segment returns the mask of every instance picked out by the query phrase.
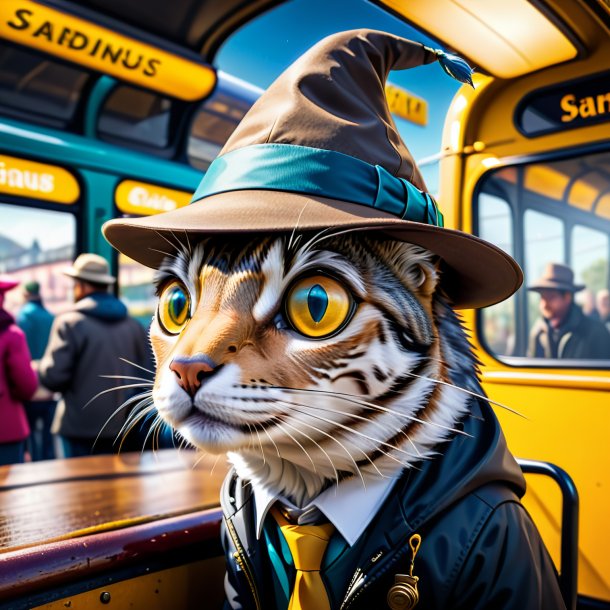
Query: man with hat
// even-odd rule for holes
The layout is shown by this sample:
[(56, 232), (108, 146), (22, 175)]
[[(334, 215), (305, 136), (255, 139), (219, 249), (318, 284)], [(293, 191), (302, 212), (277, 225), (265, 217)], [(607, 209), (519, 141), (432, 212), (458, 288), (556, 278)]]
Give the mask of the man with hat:
[[(142, 366), (146, 361), (147, 340), (144, 329), (138, 322), (129, 317), (126, 306), (108, 290), (117, 280), (110, 274), (107, 261), (98, 255), (86, 253), (79, 256), (63, 273), (74, 279), (74, 308), (55, 319), (46, 351), (39, 364), (40, 383), (51, 390), (62, 394), (54, 421), (53, 430), (61, 435), (65, 457), (115, 452), (115, 441), (126, 419), (125, 411), (114, 412), (132, 395), (119, 387), (127, 384), (116, 377), (134, 375), (134, 369), (125, 360)], [(102, 376), (114, 376), (111, 380)], [(116, 387), (116, 391), (105, 391)]]
[[(189, 206), (152, 217), (109, 221), (103, 233), (117, 249), (164, 274), (158, 319), (150, 331), (157, 354), (157, 380), (153, 392), (157, 408), (185, 436), (204, 451), (228, 450), (233, 467), (220, 493), (224, 516), (222, 537), (227, 559), (226, 607), (233, 610), (368, 610), (372, 608), (546, 610), (564, 608), (551, 560), (520, 500), (526, 487), (475, 373), (474, 358), (450, 304), (456, 308), (485, 307), (509, 297), (521, 285), (522, 274), (516, 262), (502, 250), (472, 235), (443, 228), (442, 217), (392, 119), (383, 88), (390, 70), (416, 67), (436, 61), (451, 75), (470, 82), (470, 68), (460, 59), (381, 31), (358, 30), (333, 35), (318, 43), (283, 73), (251, 108), (210, 167)], [(377, 337), (379, 364), (406, 368), (400, 383), (362, 402), (370, 391), (367, 383), (347, 395), (329, 391), (347, 375), (359, 349), (371, 355), (357, 334), (349, 355), (332, 362), (333, 346), (349, 336), (351, 320), (323, 337), (300, 332), (285, 323), (291, 282), (304, 277), (298, 263), (310, 261), (311, 271), (332, 276), (342, 268), (344, 251), (335, 251), (324, 241), (328, 235), (341, 239), (346, 233), (359, 244), (349, 253), (359, 283), (360, 262), (375, 291), (386, 295), (383, 307), (413, 313), (413, 333), (452, 321), (452, 329), (432, 334), (447, 342), (447, 354), (457, 367), (470, 366), (461, 378), (455, 378), (443, 425), (458, 416), (458, 404), (469, 403), (431, 455), (409, 467), (392, 452), (402, 446), (419, 454), (418, 438), (404, 433), (410, 424), (392, 419), (415, 381), (428, 384), (405, 408), (425, 419), (431, 393), (444, 393), (434, 376), (414, 373), (413, 363), (427, 358), (404, 333)], [(417, 273), (417, 289), (403, 290), (406, 274), (424, 249), (441, 281), (425, 293), (426, 273)], [(384, 441), (363, 434), (374, 442), (370, 454), (362, 449), (368, 444), (349, 435), (362, 427), (370, 434), (378, 435), (380, 418), (389, 417)], [(367, 293), (352, 309), (356, 327), (375, 331), (363, 318), (374, 297)], [(370, 260), (385, 245), (405, 254), (380, 267)], [(329, 420), (299, 412), (304, 389)], [(317, 371), (295, 387), (285, 381), (288, 367)], [(374, 356), (355, 372), (373, 384)], [(324, 454), (332, 453), (341, 460), (341, 473), (332, 473)], [(175, 307), (171, 325), (164, 329), (162, 319), (167, 308)], [(303, 356), (323, 342), (314, 364)], [(342, 413), (348, 418), (339, 430), (331, 426)], [(300, 255), (290, 246), (305, 234)], [(316, 300), (317, 283), (302, 301)], [(247, 376), (245, 369), (255, 359), (259, 368)], [(338, 408), (329, 395), (348, 398)], [(273, 401), (298, 408), (284, 412)], [(440, 366), (445, 359), (432, 357), (431, 366)], [(384, 292), (386, 285), (397, 285), (392, 295)], [(242, 389), (245, 405), (233, 395)], [(270, 342), (259, 345), (267, 331)]]
[[(25, 301), (16, 318), (18, 326), (22, 329), (25, 334), (32, 359), (37, 362), (43, 355), (47, 345), (54, 317), (46, 308), (42, 301), (39, 282), (33, 280), (23, 284), (23, 297)], [(40, 386), (30, 401), (26, 403), (26, 412), (31, 432), (28, 443), (32, 461), (54, 459), (55, 453), (51, 428), (54, 416), (56, 404), (52, 394), (44, 386)]]
[(532, 327), (528, 349), (528, 356), (537, 358), (564, 359), (610, 359), (610, 334), (604, 324), (584, 314), (580, 307), (574, 301), (574, 294), (586, 287), (575, 283), (572, 269), (566, 265), (557, 263), (549, 263), (540, 278), (533, 284), (528, 287), (528, 291), (537, 292), (540, 296), (539, 309), (542, 317)]

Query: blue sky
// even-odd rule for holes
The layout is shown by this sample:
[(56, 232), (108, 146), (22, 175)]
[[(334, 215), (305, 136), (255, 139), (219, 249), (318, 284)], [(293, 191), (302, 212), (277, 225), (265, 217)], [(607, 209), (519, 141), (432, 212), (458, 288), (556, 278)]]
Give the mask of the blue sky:
[[(403, 22), (384, 13), (373, 4), (360, 0), (293, 0), (263, 15), (234, 34), (225, 44), (217, 55), (215, 63), (220, 69), (261, 87), (265, 88), (287, 67), (307, 49), (325, 36), (339, 31), (364, 27), (386, 31), (439, 48), (438, 43)], [(416, 160), (435, 154), (440, 150), (443, 122), (450, 102), (461, 85), (443, 73), (438, 63), (409, 70), (391, 72), (389, 81), (423, 98), (428, 102), (429, 118), (427, 127), (420, 127), (399, 119), (395, 121), (403, 138)], [(429, 188), (434, 193), (437, 188), (437, 174), (436, 166), (423, 171)]]

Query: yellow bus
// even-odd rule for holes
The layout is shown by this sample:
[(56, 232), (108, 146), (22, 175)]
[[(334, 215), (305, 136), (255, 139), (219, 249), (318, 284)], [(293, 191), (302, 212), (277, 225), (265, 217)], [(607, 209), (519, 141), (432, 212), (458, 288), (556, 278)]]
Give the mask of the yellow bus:
[[(445, 40), (481, 67), (473, 89), (463, 87), (454, 99), (446, 119), (440, 161), (440, 201), (448, 225), (487, 238), (512, 254), (525, 271), (525, 284), (510, 300), (479, 312), (463, 312), (482, 364), (482, 383), (492, 399), (518, 411), (523, 418), (499, 407), (495, 408), (515, 456), (552, 462), (570, 473), (581, 499), (578, 563), (579, 607), (605, 607), (610, 601), (610, 442), (610, 361), (595, 359), (571, 359), (534, 357), (528, 342), (538, 315), (539, 295), (527, 289), (551, 262), (568, 265), (574, 271), (576, 284), (586, 287), (574, 296), (586, 315), (607, 318), (608, 313), (592, 308), (596, 296), (599, 306), (610, 288), (610, 7), (606, 1), (562, 2), (552, 0), (544, 3), (510, 2), (511, 18), (498, 9), (499, 3), (489, 1), (477, 16), (449, 2), (436, 2), (446, 9), (440, 28), (448, 32)], [(525, 500), (555, 559), (559, 562), (560, 495), (551, 482), (531, 475)], [(476, 28), (485, 28), (492, 42), (470, 52), (463, 31), (479, 41)], [(386, 3), (409, 19), (423, 19), (409, 3)], [(540, 8), (535, 21), (530, 16)]]

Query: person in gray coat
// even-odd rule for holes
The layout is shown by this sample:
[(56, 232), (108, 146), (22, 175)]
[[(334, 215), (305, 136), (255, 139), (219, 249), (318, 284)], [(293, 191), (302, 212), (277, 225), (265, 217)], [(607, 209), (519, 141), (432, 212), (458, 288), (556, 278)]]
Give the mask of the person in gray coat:
[(116, 452), (120, 443), (116, 441), (127, 416), (127, 409), (119, 407), (134, 394), (131, 388), (120, 389), (121, 385), (133, 385), (133, 381), (117, 378), (121, 376), (142, 377), (142, 371), (124, 361), (129, 361), (141, 366), (146, 364), (148, 351), (146, 333), (141, 324), (129, 317), (126, 306), (108, 291), (115, 279), (109, 272), (108, 262), (96, 254), (83, 254), (63, 273), (74, 278), (75, 306), (72, 310), (58, 316), (53, 323), (48, 346), (39, 364), (39, 378), (46, 388), (61, 394), (52, 430), (60, 435), (66, 457)]

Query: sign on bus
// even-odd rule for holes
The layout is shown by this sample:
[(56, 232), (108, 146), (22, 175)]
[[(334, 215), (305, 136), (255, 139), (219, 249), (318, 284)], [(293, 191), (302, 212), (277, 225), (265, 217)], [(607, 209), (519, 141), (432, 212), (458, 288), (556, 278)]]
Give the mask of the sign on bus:
[(515, 119), (517, 125), (521, 132), (528, 136), (537, 136), (578, 127), (584, 127), (610, 121), (610, 72), (591, 75), (575, 80), (544, 88), (528, 94), (519, 104), (516, 110)]
[(428, 105), (425, 100), (414, 95), (401, 88), (391, 84), (386, 84), (385, 90), (389, 108), (392, 113), (401, 118), (421, 126), (427, 125), (428, 113)]
[(0, 193), (65, 204), (72, 204), (79, 198), (80, 192), (79, 183), (73, 175), (63, 168), (5, 155), (0, 155)]
[(65, 12), (27, 0), (1, 0), (0, 5), (0, 36), (11, 41), (132, 83), (139, 86), (158, 91), (188, 101), (203, 99), (211, 92), (216, 82), (216, 72), (208, 65), (167, 51)]
[(170, 211), (189, 204), (193, 193), (162, 187), (157, 185), (129, 180), (120, 182), (115, 192), (115, 202), (118, 209), (125, 214), (144, 215), (150, 215)]

